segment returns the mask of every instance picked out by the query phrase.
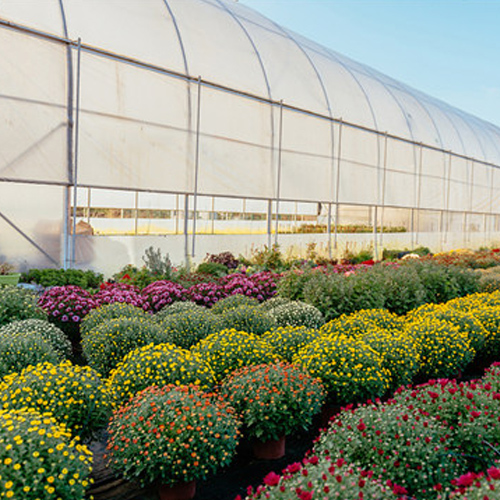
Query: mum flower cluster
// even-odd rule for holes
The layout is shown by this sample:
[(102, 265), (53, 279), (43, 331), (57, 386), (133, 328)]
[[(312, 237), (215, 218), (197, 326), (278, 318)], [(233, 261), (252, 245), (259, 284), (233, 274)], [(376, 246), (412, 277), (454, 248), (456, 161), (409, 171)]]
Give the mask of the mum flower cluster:
[(86, 490), (93, 480), (89, 477), (92, 470), (92, 455), (86, 446), (80, 445), (77, 438), (73, 438), (68, 430), (49, 415), (30, 410), (20, 410), (10, 411), (0, 410), (0, 498), (30, 500), (40, 499), (55, 500), (71, 500), (84, 498)]
[(85, 439), (90, 438), (100, 429), (105, 427), (110, 411), (110, 401), (108, 390), (97, 374), (91, 368), (72, 365), (68, 360), (59, 364), (41, 363), (35, 366), (30, 366), (19, 373), (14, 373), (5, 377), (0, 385), (0, 405), (5, 410), (33, 409), (42, 413), (51, 413), (57, 421), (64, 424), (75, 434)]
[(116, 282), (118, 283), (106, 283), (102, 284), (99, 291), (93, 297), (96, 307), (106, 304), (110, 304), (116, 302), (129, 304), (147, 311), (150, 306), (145, 297), (141, 295), (140, 289), (136, 286), (126, 283)]
[(234, 455), (239, 436), (239, 422), (234, 414), (234, 410), (221, 399), (214, 395), (201, 392), (197, 386), (183, 386), (167, 385), (161, 388), (154, 386), (146, 389), (135, 396), (126, 404), (114, 412), (109, 425), (110, 438), (107, 447), (110, 464), (128, 479), (137, 479), (144, 484), (159, 482), (166, 485), (178, 482), (188, 482), (194, 479), (202, 479), (219, 468), (228, 464)]
[(56, 286), (46, 290), (39, 299), (38, 303), (48, 314), (51, 320), (55, 320), (64, 323), (80, 323), (83, 317), (89, 313), (91, 309), (95, 308), (95, 303), (90, 293), (80, 287), (71, 285), (65, 286)]

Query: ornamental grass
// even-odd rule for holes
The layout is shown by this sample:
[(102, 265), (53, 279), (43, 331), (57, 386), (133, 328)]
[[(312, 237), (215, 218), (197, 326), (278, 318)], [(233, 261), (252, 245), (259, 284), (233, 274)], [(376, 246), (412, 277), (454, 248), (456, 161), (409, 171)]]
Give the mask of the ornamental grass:
[(324, 323), (324, 318), (321, 312), (314, 306), (298, 301), (291, 301), (291, 302), (278, 306), (270, 310), (267, 314), (273, 320), (277, 326), (304, 326), (310, 328), (320, 328)]
[(327, 403), (337, 405), (362, 402), (369, 398), (381, 397), (388, 390), (391, 378), (391, 374), (383, 366), (383, 361), (380, 355), (368, 345), (361, 340), (343, 335), (325, 335), (318, 338), (300, 350), (293, 358), (293, 363), (303, 368), (311, 375), (320, 379), (323, 383), (327, 391)]
[(319, 337), (319, 330), (308, 328), (304, 326), (286, 326), (272, 329), (261, 336), (262, 339), (270, 344), (276, 353), (283, 359), (290, 362), (299, 350)]
[(163, 331), (163, 336), (166, 342), (172, 343), (185, 349), (189, 349), (195, 344), (209, 335), (223, 329), (224, 325), (223, 321), (218, 315), (214, 314), (208, 309), (202, 310), (193, 309), (169, 315), (158, 324)]
[[(295, 499), (299, 500), (326, 499), (340, 499), (353, 500), (358, 499), (375, 500), (395, 500), (400, 498), (397, 485), (388, 485), (377, 479), (371, 471), (367, 471), (350, 465), (342, 458), (335, 459), (330, 457), (313, 455), (305, 459), (300, 463), (296, 462), (289, 465), (284, 469), (281, 476), (272, 471), (264, 478), (263, 484), (254, 489), (249, 486), (247, 495), (244, 500), (288, 500)], [(241, 500), (240, 496), (235, 500)]]
[(420, 368), (417, 375), (420, 380), (439, 377), (439, 378), (454, 377), (470, 363), (476, 354), (471, 346), (471, 342), (467, 334), (451, 323), (429, 317), (423, 317), (422, 319), (413, 321), (406, 326), (405, 335), (415, 340), (420, 356)]
[(200, 357), (208, 363), (214, 372), (216, 382), (220, 382), (230, 373), (243, 366), (277, 362), (281, 360), (273, 350), (270, 344), (265, 341), (258, 336), (253, 334), (233, 329), (226, 329), (208, 336), (202, 340), (192, 348), (192, 352)]
[(81, 322), (80, 330), (83, 337), (87, 334), (99, 324), (109, 320), (125, 318), (134, 319), (147, 319), (152, 317), (143, 310), (143, 309), (128, 303), (118, 302), (113, 302), (115, 303), (105, 304), (97, 307), (89, 312)]
[(114, 412), (108, 428), (110, 436), (107, 447), (109, 464), (127, 479), (137, 480), (144, 485), (155, 483), (167, 485), (201, 479), (230, 463), (235, 453), (238, 441), (240, 424), (232, 409), (220, 398), (212, 394), (203, 393), (197, 386), (183, 386), (167, 385), (163, 387), (152, 386), (140, 392), (126, 404)]
[(148, 317), (125, 318), (113, 319), (102, 322), (84, 335), (82, 339), (82, 347), (83, 353), (90, 366), (102, 375), (107, 376), (127, 354), (137, 348), (153, 343), (157, 344), (165, 342), (167, 338), (162, 328), (156, 324)]
[(29, 319), (36, 319), (47, 320), (47, 313), (37, 305), (37, 295), (30, 291), (14, 286), (0, 286), (0, 326), (4, 325), (13, 321)]
[(85, 498), (85, 493), (92, 482), (90, 475), (92, 468), (92, 453), (84, 446), (80, 444), (78, 438), (74, 438), (65, 426), (59, 423), (50, 415), (37, 413), (33, 410), (0, 410), (0, 498), (19, 500), (72, 500)]
[(401, 404), (424, 415), (433, 417), (447, 427), (450, 438), (450, 447), (467, 462), (469, 470), (477, 471), (483, 469), (485, 463), (489, 463), (496, 458), (496, 451), (500, 443), (500, 423), (498, 419), (500, 414), (500, 394), (493, 392), (491, 384), (482, 382), (459, 383), (444, 379), (432, 381), (417, 387), (396, 391), (395, 400)]
[(320, 412), (324, 397), (324, 390), (321, 383), (299, 368), (291, 364), (282, 362), (275, 364), (265, 364), (244, 367), (232, 373), (221, 383), (221, 394), (236, 411), (244, 424), (243, 432), (245, 436), (263, 441), (275, 440), (300, 430), (306, 430), (311, 426), (313, 416)]
[(213, 370), (203, 357), (169, 343), (156, 345), (151, 344), (134, 350), (127, 355), (110, 374), (109, 383), (117, 405), (123, 403), (140, 391), (151, 385), (163, 386), (170, 384), (184, 385), (193, 384), (200, 386), (204, 390), (212, 387), (216, 384)]
[(108, 390), (96, 372), (89, 367), (73, 365), (68, 360), (57, 364), (43, 363), (25, 368), (22, 372), (11, 374), (5, 377), (0, 385), (0, 403), (2, 408), (7, 411), (13, 410), (32, 409), (44, 414), (51, 413), (57, 421), (67, 426), (73, 434), (79, 435), (83, 439), (88, 439), (94, 436), (97, 431), (105, 427), (110, 413), (110, 399)]
[(331, 420), (328, 429), (323, 432), (313, 449), (317, 455), (340, 456), (347, 461), (364, 469), (371, 470), (384, 481), (390, 481), (400, 486), (399, 493), (420, 499), (435, 499), (437, 491), (466, 470), (465, 465), (450, 449), (450, 440), (447, 427), (432, 417), (418, 414), (399, 404), (365, 404), (355, 410), (343, 411)]

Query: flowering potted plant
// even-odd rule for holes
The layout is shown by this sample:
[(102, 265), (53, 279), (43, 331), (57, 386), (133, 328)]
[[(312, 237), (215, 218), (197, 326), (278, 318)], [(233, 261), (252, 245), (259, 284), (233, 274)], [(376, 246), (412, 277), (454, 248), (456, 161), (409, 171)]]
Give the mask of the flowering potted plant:
[(273, 442), (278, 442), (276, 448), (261, 447), (259, 443), (254, 449), (258, 458), (279, 458), (285, 454), (284, 443), (285, 436), (299, 429), (306, 429), (311, 425), (313, 416), (320, 411), (324, 396), (324, 391), (321, 383), (296, 366), (286, 363), (277, 363), (272, 365), (264, 364), (244, 367), (232, 373), (222, 384), (221, 393), (240, 415), (244, 425), (244, 434), (260, 443)]
[(14, 267), (10, 264), (4, 262), (0, 264), (0, 285), (11, 285), (16, 286), (19, 281), (21, 274), (19, 273), (13, 273)]
[[(218, 468), (227, 465), (231, 460), (235, 452), (238, 440), (240, 423), (234, 414), (234, 410), (221, 399), (213, 394), (204, 393), (195, 385), (183, 386), (167, 385), (163, 387), (151, 386), (138, 393), (126, 404), (114, 412), (109, 425), (110, 438), (107, 446), (109, 463), (116, 469), (122, 472), (125, 478), (138, 480), (143, 484), (157, 484), (161, 499), (190, 499), (195, 495), (194, 481), (204, 478)], [(181, 485), (189, 485), (189, 490), (184, 494), (179, 493)]]

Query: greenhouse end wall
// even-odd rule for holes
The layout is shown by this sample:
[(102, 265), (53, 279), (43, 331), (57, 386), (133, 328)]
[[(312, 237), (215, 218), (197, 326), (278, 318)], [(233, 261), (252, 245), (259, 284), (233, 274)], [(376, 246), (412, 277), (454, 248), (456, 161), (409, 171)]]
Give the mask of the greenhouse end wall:
[[(12, 0), (0, 3), (0, 93), (0, 258), (24, 267), (88, 267), (112, 273), (127, 263), (140, 264), (145, 249), (152, 245), (169, 254), (174, 262), (197, 261), (220, 251), (249, 254), (257, 246), (277, 244), (298, 254), (314, 241), (325, 255), (339, 256), (345, 249), (371, 248), (379, 256), (383, 247), (410, 248), (423, 245), (435, 250), (496, 244), (500, 239), (500, 129), (466, 114), (282, 28), (249, 9), (226, 0), (162, 0), (118, 5), (116, 1), (39, 0), (47, 9), (28, 11)], [(196, 37), (200, 8), (204, 13), (205, 42)], [(112, 20), (116, 29), (106, 32), (103, 25)], [(118, 26), (136, 26), (129, 34)], [(173, 49), (164, 52), (158, 39)], [(226, 35), (235, 43), (229, 48)], [(59, 14), (64, 23), (54, 22)]]

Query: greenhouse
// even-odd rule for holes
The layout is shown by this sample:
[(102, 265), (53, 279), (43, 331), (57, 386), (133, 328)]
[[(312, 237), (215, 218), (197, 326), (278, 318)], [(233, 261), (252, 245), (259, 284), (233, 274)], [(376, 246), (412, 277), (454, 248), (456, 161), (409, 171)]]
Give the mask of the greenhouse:
[(0, 9), (0, 260), (33, 267), (62, 266), (105, 270), (140, 261), (145, 249), (152, 246), (168, 252), (173, 262), (202, 259), (206, 254), (222, 251), (247, 252), (254, 246), (278, 244), (285, 249), (317, 242), (329, 255), (336, 255), (348, 245), (371, 246), (377, 256), (383, 247), (411, 248), (422, 244), (434, 250), (489, 244), (500, 237), (500, 129), (290, 31), (233, 0), (41, 0), (33, 1), (1, 0)]

